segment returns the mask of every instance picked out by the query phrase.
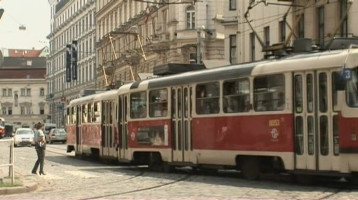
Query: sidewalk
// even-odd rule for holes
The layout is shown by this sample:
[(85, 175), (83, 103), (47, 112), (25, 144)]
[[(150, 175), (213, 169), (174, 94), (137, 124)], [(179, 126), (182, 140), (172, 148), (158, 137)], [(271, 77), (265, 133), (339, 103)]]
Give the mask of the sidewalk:
[[(0, 195), (16, 194), (20, 193), (24, 193), (33, 191), (37, 189), (38, 185), (37, 181), (35, 180), (35, 176), (31, 175), (27, 175), (18, 177), (17, 178), (14, 183), (17, 183), (22, 186), (8, 187), (0, 187)], [(4, 182), (11, 182), (11, 180), (5, 179), (4, 178)]]

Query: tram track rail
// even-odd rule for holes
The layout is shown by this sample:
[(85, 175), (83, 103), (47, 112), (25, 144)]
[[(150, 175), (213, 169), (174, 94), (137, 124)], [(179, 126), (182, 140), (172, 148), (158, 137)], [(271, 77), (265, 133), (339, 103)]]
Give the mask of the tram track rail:
[[(177, 168), (173, 173), (179, 176), (177, 179), (168, 181), (164, 183), (153, 183), (151, 186), (150, 183), (147, 187), (135, 188), (134, 186), (132, 190), (123, 191), (119, 192), (115, 192), (103, 195), (95, 195), (91, 197), (87, 197), (84, 199), (97, 199), (113, 197), (122, 195), (139, 193), (144, 191), (148, 191), (174, 184), (184, 181), (188, 179), (193, 176), (211, 176), (233, 178), (241, 179), (240, 176), (240, 172), (218, 172), (214, 173), (210, 172), (189, 170), (187, 169), (182, 170)], [(103, 182), (99, 186), (97, 183), (89, 184), (84, 187), (67, 189), (58, 191), (57, 190), (45, 191), (40, 192), (43, 193), (59, 192), (65, 194), (77, 190), (89, 190), (99, 189), (103, 187), (101, 185), (106, 185), (115, 184), (120, 188), (122, 184), (126, 185), (132, 182), (141, 181), (140, 178), (147, 175), (148, 173), (152, 173), (154, 172), (149, 170), (150, 169), (132, 165), (123, 167), (121, 170), (125, 170), (138, 171), (138, 173), (126, 179), (122, 179)], [(334, 190), (326, 195), (317, 198), (317, 200), (321, 200), (331, 198), (345, 191), (349, 191), (358, 188), (355, 184), (355, 186), (351, 185), (347, 182), (338, 181), (329, 179), (330, 180), (321, 180), (311, 184), (310, 186), (317, 188), (329, 188)], [(300, 184), (292, 182), (290, 176), (284, 175), (273, 174), (269, 174), (261, 177), (261, 181), (269, 182), (271, 181), (284, 184), (291, 185), (300, 185)], [(55, 154), (63, 155), (75, 158), (75, 159), (91, 161), (92, 162), (98, 162), (97, 160), (89, 159), (85, 159), (69, 155), (65, 152), (58, 152), (64, 149), (56, 146), (51, 146), (48, 151)], [(166, 174), (166, 173), (159, 172), (159, 173)]]
[[(51, 172), (47, 175), (36, 178), (39, 182), (39, 187), (35, 194), (41, 197), (48, 197), (55, 193), (63, 197), (64, 199), (69, 198), (68, 194), (76, 194), (70, 199), (89, 199), (126, 198), (132, 196), (139, 196), (147, 194), (151, 194), (171, 188), (181, 187), (182, 184), (187, 185), (187, 182), (200, 181), (200, 183), (208, 177), (212, 177), (225, 178), (224, 182), (231, 183), (228, 185), (246, 188), (251, 187), (255, 190), (256, 185), (262, 185), (264, 189), (272, 185), (272, 189), (288, 187), (288, 191), (293, 189), (299, 191), (300, 189), (309, 191), (311, 190), (321, 194), (310, 199), (318, 200), (339, 198), (339, 197), (357, 189), (357, 186), (351, 186), (348, 182), (340, 181), (323, 177), (315, 183), (308, 185), (303, 185), (292, 182), (290, 176), (286, 174), (279, 175), (275, 174), (266, 174), (261, 177), (261, 181), (248, 181), (241, 178), (240, 172), (233, 170), (219, 170), (219, 173), (214, 170), (193, 170), (188, 167), (176, 168), (173, 173), (155, 172), (151, 171), (145, 166), (139, 166), (131, 165), (121, 166), (110, 164), (105, 166), (95, 160), (72, 156), (65, 152), (61, 146), (52, 145), (45, 150), (52, 153), (48, 155), (58, 159), (56, 155), (69, 156), (66, 158), (58, 158), (68, 164), (68, 160), (73, 160), (69, 162), (79, 162), (79, 168), (74, 170), (70, 167), (61, 167), (68, 176), (68, 180), (56, 182), (56, 175), (67, 179), (67, 176)], [(81, 179), (75, 184), (68, 185), (62, 184), (67, 182), (72, 183), (77, 177), (72, 178), (65, 170), (73, 171), (80, 170), (86, 172), (95, 172), (93, 178), (85, 179)], [(215, 184), (215, 181), (205, 182), (205, 184)], [(85, 162), (81, 164), (81, 161), (88, 161), (88, 167)], [(103, 177), (95, 177), (102, 174), (103, 172)], [(110, 184), (112, 188), (107, 188)], [(106, 171), (110, 174), (105, 175)], [(54, 166), (60, 166), (55, 164)]]
[[(224, 173), (220, 170), (218, 170), (222, 172), (212, 172), (212, 170), (202, 170), (197, 171), (197, 170), (180, 169), (176, 169), (173, 173), (184, 173), (194, 175), (212, 176), (225, 177), (231, 178), (244, 179), (241, 175), (241, 172), (236, 171), (232, 172), (227, 173), (224, 169)], [(329, 188), (338, 188), (342, 190), (351, 189), (358, 189), (358, 184), (353, 185), (347, 181), (343, 182), (336, 179), (329, 179), (324, 177), (320, 180), (319, 176), (316, 182), (309, 184), (314, 187), (317, 186), (319, 187), (322, 186)], [(284, 183), (289, 184), (303, 185), (302, 184), (294, 182), (291, 176), (286, 174), (273, 174), (267, 173), (269, 174), (263, 174), (260, 179), (263, 181), (271, 181)], [(59, 152), (48, 150), (54, 153), (68, 156), (72, 157), (66, 153)], [(130, 170), (134, 170), (139, 169), (136, 165), (129, 165), (131, 166)], [(92, 161), (96, 162), (101, 160), (95, 160), (85, 157), (84, 161), (85, 160)], [(62, 150), (61, 148), (54, 146), (50, 147), (55, 149)], [(77, 158), (83, 160), (83, 157), (76, 157), (74, 155), (73, 158)], [(144, 169), (149, 171), (149, 169)]]
[[(83, 191), (94, 191), (105, 187), (109, 185), (118, 185), (119, 189), (122, 185), (126, 185), (140, 181), (141, 177), (146, 177), (148, 173), (158, 173), (156, 172), (152, 172), (145, 168), (138, 166), (125, 166), (120, 170), (129, 170), (135, 173), (130, 176), (123, 179), (120, 179), (102, 182), (99, 184), (98, 182), (79, 186), (66, 189), (60, 188), (56, 189), (56, 188), (45, 190), (47, 191), (38, 191), (37, 194), (44, 195), (53, 193), (60, 194), (68, 194), (74, 191), (82, 190)], [(138, 192), (146, 191), (167, 186), (168, 185), (172, 185), (179, 182), (184, 181), (193, 175), (187, 174), (182, 174), (172, 180), (164, 182), (160, 181), (159, 183), (148, 184), (148, 186), (139, 188), (133, 187), (135, 189), (125, 191), (112, 193), (104, 195), (95, 195), (91, 197), (87, 197), (83, 199), (99, 199), (114, 196), (118, 196), (128, 194), (132, 194)], [(60, 152), (57, 150), (62, 150), (64, 149), (54, 146), (52, 146), (45, 151), (55, 154), (67, 156), (77, 159), (79, 157), (71, 156), (64, 152)], [(98, 160), (86, 159), (78, 159), (83, 160), (91, 162), (95, 162)], [(115, 170), (115, 168), (110, 168), (111, 170)]]
[(155, 189), (164, 187), (178, 183), (186, 180), (190, 178), (192, 176), (190, 175), (186, 175), (176, 180), (171, 181), (166, 183), (159, 184), (155, 184), (152, 186), (142, 188), (138, 189), (128, 190), (130, 191), (119, 192), (111, 194), (94, 196), (95, 197), (90, 197), (82, 199), (78, 199), (80, 200), (95, 199), (100, 199), (108, 197), (121, 196), (121, 195), (137, 193), (145, 191), (147, 191)]

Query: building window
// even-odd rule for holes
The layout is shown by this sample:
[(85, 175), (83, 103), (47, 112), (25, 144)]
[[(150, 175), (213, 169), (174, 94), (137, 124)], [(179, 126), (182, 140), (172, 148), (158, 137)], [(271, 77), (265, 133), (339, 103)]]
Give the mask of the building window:
[[(305, 36), (305, 34), (304, 21), (305, 17), (303, 13), (299, 22), (298, 29), (298, 38), (304, 38)], [(297, 18), (299, 17), (301, 16), (297, 16)]]
[(167, 9), (162, 12), (163, 16), (163, 23), (162, 28), (163, 26), (163, 31), (164, 33), (167, 32), (167, 28), (168, 16), (168, 9)]
[(7, 114), (6, 110), (7, 112), (7, 108), (6, 107), (2, 107), (1, 109), (2, 113), (2, 115), (6, 115)]
[(25, 115), (25, 110), (26, 110), (24, 106), (21, 106), (20, 110), (20, 114), (23, 115)]
[(195, 29), (195, 7), (193, 6), (188, 6), (186, 10), (186, 15), (187, 25), (187, 29)]
[(32, 89), (28, 88), (26, 90), (26, 96), (31, 96), (31, 90)]
[(237, 44), (236, 44), (237, 42), (236, 35), (231, 35), (229, 36), (230, 40), (230, 63), (233, 64), (237, 62)]
[(27, 107), (26, 110), (27, 112), (26, 113), (27, 115), (31, 115), (32, 113), (32, 108), (31, 107)]
[(256, 52), (255, 47), (255, 33), (250, 33), (250, 55), (251, 61), (255, 61), (255, 50)]
[(279, 24), (279, 39), (282, 43), (283, 42), (286, 40), (286, 26), (285, 21), (280, 21)]
[(14, 97), (14, 102), (16, 108), (18, 105), (18, 96), (17, 92), (15, 92)]
[(197, 54), (195, 53), (189, 53), (189, 63), (192, 64), (196, 64), (197, 62)]
[(264, 38), (265, 46), (267, 49), (270, 45), (270, 27), (268, 26), (266, 27), (264, 27)]
[(324, 45), (324, 7), (322, 6), (323, 7), (319, 7), (317, 11), (318, 33), (318, 43), (322, 48)]
[(25, 96), (25, 88), (21, 88), (21, 96)]
[(8, 107), (8, 115), (12, 115), (12, 107)]
[(42, 105), (40, 108), (40, 115), (43, 115), (44, 113), (44, 107)]
[(345, 15), (348, 10), (347, 5), (347, 0), (342, 0), (340, 4), (340, 19), (343, 19), (343, 21), (341, 25), (340, 30), (341, 37), (348, 37), (348, 15)]
[(40, 96), (44, 96), (45, 94), (44, 95), (45, 91), (44, 88), (40, 88)]
[(7, 96), (7, 89), (2, 89), (2, 96), (5, 97)]
[(229, 10), (236, 10), (236, 0), (229, 0)]
[(8, 89), (8, 96), (11, 97), (12, 95), (12, 89)]

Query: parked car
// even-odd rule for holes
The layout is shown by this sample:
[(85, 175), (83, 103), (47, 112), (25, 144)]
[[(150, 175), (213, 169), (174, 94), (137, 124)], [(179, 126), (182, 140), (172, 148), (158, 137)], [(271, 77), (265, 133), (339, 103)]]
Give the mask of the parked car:
[(18, 128), (14, 134), (14, 145), (17, 146), (28, 146), (35, 145), (34, 140), (34, 131), (30, 128)]
[(57, 128), (56, 124), (52, 123), (45, 123), (44, 126), (44, 131), (43, 129), (44, 134), (48, 134), (49, 133), (51, 129)]
[(67, 139), (67, 134), (65, 130), (66, 129), (60, 128), (53, 128), (53, 130), (52, 128), (48, 134), (46, 134), (46, 141), (47, 143), (60, 142), (65, 143)]

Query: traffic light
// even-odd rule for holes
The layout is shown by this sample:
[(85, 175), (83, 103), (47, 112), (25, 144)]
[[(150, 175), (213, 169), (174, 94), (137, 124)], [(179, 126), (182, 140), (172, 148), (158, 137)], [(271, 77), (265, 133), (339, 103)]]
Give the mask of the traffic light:
[(73, 80), (77, 80), (77, 67), (78, 55), (78, 51), (77, 42), (75, 39), (73, 42), (72, 40), (71, 49), (72, 55), (71, 55), (72, 71), (72, 78)]
[(66, 82), (71, 82), (71, 46), (72, 45), (68, 44), (66, 46)]

